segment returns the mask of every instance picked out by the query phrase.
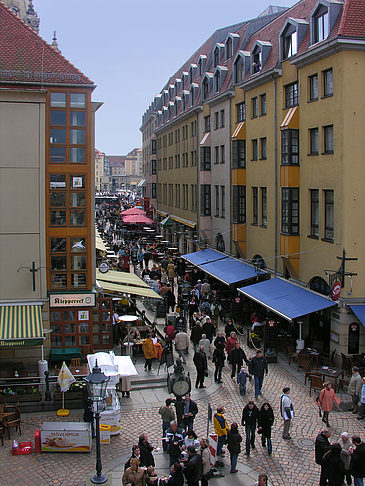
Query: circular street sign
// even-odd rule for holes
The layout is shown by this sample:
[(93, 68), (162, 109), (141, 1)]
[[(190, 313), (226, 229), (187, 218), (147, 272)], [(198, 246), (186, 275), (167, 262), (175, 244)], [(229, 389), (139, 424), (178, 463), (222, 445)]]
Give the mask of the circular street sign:
[(104, 262), (100, 264), (98, 268), (101, 273), (107, 273), (109, 270), (109, 265), (105, 262)]
[(337, 280), (334, 283), (331, 290), (331, 296), (333, 301), (337, 301), (339, 299), (342, 287), (341, 284), (341, 282)]

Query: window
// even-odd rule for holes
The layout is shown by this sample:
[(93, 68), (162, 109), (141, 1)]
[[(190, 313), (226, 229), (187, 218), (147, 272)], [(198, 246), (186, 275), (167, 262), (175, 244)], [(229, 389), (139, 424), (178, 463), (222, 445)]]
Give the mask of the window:
[(73, 108), (85, 108), (86, 106), (86, 97), (84, 93), (71, 93), (70, 96), (70, 107)]
[(175, 184), (175, 206), (176, 208), (180, 208), (180, 184)]
[(226, 60), (230, 59), (232, 57), (233, 53), (233, 49), (232, 38), (230, 37), (228, 37), (226, 43)]
[(221, 218), (225, 218), (225, 186), (221, 186)]
[(333, 71), (334, 70), (330, 69), (323, 72), (323, 85), (324, 89), (323, 93), (324, 97), (331, 96), (333, 95)]
[(157, 195), (157, 183), (151, 183), (151, 198), (156, 199)]
[(50, 147), (49, 151), (50, 153), (50, 162), (57, 163), (61, 163), (66, 161), (66, 148), (64, 147)]
[(214, 51), (213, 58), (213, 67), (217, 67), (219, 63), (219, 47), (217, 46)]
[(310, 155), (318, 155), (319, 153), (319, 133), (318, 128), (313, 128), (309, 130), (310, 140)]
[(151, 160), (151, 171), (152, 175), (158, 174), (157, 173), (156, 160)]
[(260, 72), (262, 68), (262, 57), (261, 48), (260, 50), (257, 46), (253, 52), (252, 65), (252, 74), (254, 74)]
[(298, 82), (296, 82), (285, 86), (285, 108), (287, 108), (298, 105), (298, 95), (299, 97), (298, 88)]
[(59, 108), (63, 108), (66, 107), (66, 93), (60, 93), (52, 92), (51, 94), (51, 98), (50, 103), (51, 107)]
[(252, 98), (252, 118), (256, 118), (258, 115), (258, 106), (257, 97), (253, 97), (255, 98)]
[(232, 221), (236, 223), (246, 223), (246, 186), (234, 185), (233, 188), (233, 208)]
[(51, 129), (50, 132), (50, 143), (53, 144), (65, 144), (66, 142), (66, 130), (64, 129)]
[(220, 113), (220, 128), (224, 128), (225, 126), (225, 110), (221, 110)]
[(262, 137), (264, 138), (260, 138), (260, 159), (263, 160), (267, 159), (267, 141), (266, 137)]
[(208, 98), (209, 92), (209, 82), (207, 78), (205, 78), (203, 82), (203, 91), (202, 95), (204, 101), (205, 100)]
[(314, 101), (318, 99), (318, 75), (316, 74), (309, 77), (309, 99), (310, 101)]
[(86, 116), (85, 112), (77, 111), (71, 111), (70, 114), (70, 125), (73, 126), (85, 126), (86, 124)]
[(232, 143), (232, 163), (233, 169), (241, 168), (245, 168), (246, 156), (246, 141), (244, 140), (234, 140)]
[(211, 214), (211, 185), (209, 184), (202, 184), (201, 187), (201, 215), (204, 216), (210, 216)]
[(323, 7), (319, 9), (317, 14), (314, 18), (314, 43), (320, 42), (327, 38), (329, 34), (329, 16), (327, 8)]
[(217, 70), (214, 76), (214, 90), (216, 93), (220, 91), (221, 87), (221, 75), (220, 70)]
[(243, 102), (236, 105), (237, 121), (237, 123), (242, 122), (244, 122), (246, 117), (245, 110), (245, 103)]
[(223, 164), (225, 163), (225, 147), (226, 146), (222, 145), (220, 147), (220, 163)]
[(219, 186), (217, 185), (215, 185), (215, 217), (219, 217)]
[(192, 211), (196, 211), (196, 185), (192, 184), (191, 185), (191, 209)]
[(70, 162), (75, 163), (84, 163), (86, 160), (86, 149), (84, 148), (70, 148)]
[(258, 223), (258, 188), (256, 187), (252, 187), (252, 223), (253, 225), (257, 225)]
[(211, 170), (211, 147), (202, 147), (201, 150), (201, 170)]
[(267, 107), (266, 98), (266, 94), (262, 94), (261, 96), (260, 94), (260, 114), (261, 116), (265, 116), (267, 113)]
[(281, 207), (282, 229), (281, 227), (282, 232), (286, 234), (290, 234), (294, 235), (299, 234), (299, 188), (293, 188), (283, 187), (282, 190), (282, 209)]
[(294, 26), (290, 25), (291, 26), (288, 26), (287, 32), (283, 37), (283, 59), (287, 59), (297, 53), (297, 33)]
[(206, 116), (205, 118), (204, 116), (204, 132), (206, 133), (210, 132), (211, 128), (210, 127), (210, 116)]
[(50, 124), (52, 125), (65, 126), (66, 124), (66, 113), (65, 111), (61, 111), (51, 110), (50, 113)]
[(234, 66), (234, 70), (235, 84), (239, 83), (239, 82), (243, 81), (244, 75), (244, 62), (241, 56), (238, 56)]
[(214, 116), (215, 120), (215, 129), (218, 129), (219, 127), (219, 112), (215, 112)]
[(326, 190), (324, 191), (325, 219), (324, 238), (327, 240), (334, 241), (334, 190)]
[(215, 159), (214, 163), (217, 164), (219, 164), (219, 146), (215, 146)]
[(258, 141), (257, 139), (253, 139), (252, 142), (252, 159), (250, 160), (257, 160), (258, 158)]
[(310, 236), (313, 237), (318, 238), (319, 236), (319, 190), (317, 189), (314, 189), (310, 190)]
[(281, 131), (281, 164), (286, 165), (299, 164), (299, 130), (288, 129)]
[(327, 154), (333, 154), (334, 150), (334, 144), (333, 129), (333, 125), (328, 125), (330, 126), (325, 126), (323, 127), (324, 145), (324, 153)]
[(267, 188), (265, 187), (261, 187), (261, 226), (263, 227), (267, 227)]

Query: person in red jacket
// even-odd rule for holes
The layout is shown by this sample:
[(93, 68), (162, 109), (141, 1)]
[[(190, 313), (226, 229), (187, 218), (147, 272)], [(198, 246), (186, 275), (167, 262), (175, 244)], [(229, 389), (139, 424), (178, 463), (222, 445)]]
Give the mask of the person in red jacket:
[(327, 427), (330, 427), (329, 422), (329, 412), (332, 411), (334, 401), (339, 406), (340, 402), (332, 388), (332, 382), (325, 382), (324, 387), (320, 393), (318, 401), (318, 405), (323, 411), (323, 416), (322, 421), (326, 423)]
[(236, 345), (238, 342), (235, 332), (231, 332), (229, 337), (226, 342), (226, 351), (228, 355), (229, 357), (229, 355), (234, 348), (235, 350)]

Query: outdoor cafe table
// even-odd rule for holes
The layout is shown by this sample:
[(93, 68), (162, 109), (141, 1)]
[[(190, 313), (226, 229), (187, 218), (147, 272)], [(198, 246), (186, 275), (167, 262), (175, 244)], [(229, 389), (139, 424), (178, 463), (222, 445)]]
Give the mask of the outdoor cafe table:
[(315, 373), (320, 375), (324, 378), (330, 378), (334, 379), (334, 390), (338, 392), (338, 388), (337, 381), (340, 376), (341, 377), (343, 378), (344, 372), (344, 370), (332, 367), (323, 367), (318, 369), (312, 370), (314, 374)]
[(59, 348), (52, 348), (50, 354), (50, 362), (70, 361), (70, 360), (75, 358), (79, 358), (82, 360), (84, 359), (81, 352), (79, 347), (63, 347)]
[(81, 377), (88, 376), (89, 374), (88, 367), (85, 365), (82, 365), (78, 366), (69, 366), (69, 369), (73, 376), (76, 377)]

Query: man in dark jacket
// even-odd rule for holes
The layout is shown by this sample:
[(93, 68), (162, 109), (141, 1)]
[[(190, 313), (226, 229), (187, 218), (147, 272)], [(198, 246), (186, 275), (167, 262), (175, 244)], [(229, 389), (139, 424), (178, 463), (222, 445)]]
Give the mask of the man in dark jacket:
[(363, 479), (365, 476), (365, 443), (361, 441), (360, 437), (356, 436), (352, 436), (352, 442), (355, 447), (355, 449), (352, 454), (350, 466), (350, 470), (351, 474), (354, 478), (354, 486), (363, 486)]
[(182, 417), (183, 421), (183, 426), (185, 430), (185, 431), (192, 430), (193, 430), (193, 425), (196, 414), (197, 415), (198, 411), (198, 407), (195, 401), (191, 400), (191, 396), (189, 392), (188, 394), (185, 395), (184, 408)]
[(197, 373), (195, 388), (206, 388), (206, 386), (204, 386), (204, 382), (205, 376), (207, 373), (208, 368), (207, 361), (206, 353), (204, 351), (204, 346), (200, 346), (199, 350), (196, 351), (193, 358), (193, 361), (195, 365)]
[(140, 454), (140, 460), (142, 464), (146, 467), (153, 466), (155, 466), (154, 456), (153, 458), (152, 452), (154, 448), (148, 441), (147, 435), (142, 433), (139, 437), (139, 443), (138, 443)]
[(211, 344), (213, 340), (213, 338), (214, 336), (216, 331), (215, 330), (214, 324), (211, 321), (210, 317), (208, 315), (203, 325), (203, 331), (206, 335), (210, 342)]
[(167, 428), (165, 439), (168, 445), (167, 450), (170, 460), (170, 468), (175, 462), (179, 462), (181, 454), (181, 449), (184, 443), (184, 439), (185, 433), (181, 428), (179, 428), (176, 421), (171, 421), (169, 430)]
[(326, 452), (330, 450), (331, 446), (329, 439), (332, 433), (328, 429), (324, 429), (316, 438), (315, 443), (315, 462), (321, 466), (320, 486), (324, 486), (327, 485), (327, 480), (324, 468), (323, 467), (323, 457)]
[(202, 475), (202, 458), (200, 454), (197, 454), (196, 450), (194, 446), (188, 446), (188, 461), (184, 469), (184, 473), (188, 486), (198, 486)]
[(261, 392), (265, 372), (268, 373), (268, 366), (267, 361), (261, 350), (257, 350), (255, 358), (252, 358), (249, 370), (250, 374), (254, 376), (255, 384), (255, 398), (257, 399)]
[(242, 415), (242, 426), (245, 426), (246, 438), (246, 456), (250, 456), (250, 446), (255, 450), (255, 433), (257, 426), (257, 422), (259, 418), (259, 410), (253, 401), (249, 401), (247, 405), (244, 407)]
[(248, 364), (248, 360), (246, 355), (243, 349), (241, 348), (239, 343), (237, 343), (236, 346), (231, 352), (228, 357), (228, 360), (232, 367), (231, 376), (232, 379), (234, 379), (237, 369), (237, 375), (238, 375), (241, 368), (244, 360), (246, 364)]
[(182, 470), (182, 465), (181, 467), (180, 463), (176, 462), (170, 467), (171, 474), (166, 484), (166, 486), (183, 486), (184, 484), (184, 478)]

